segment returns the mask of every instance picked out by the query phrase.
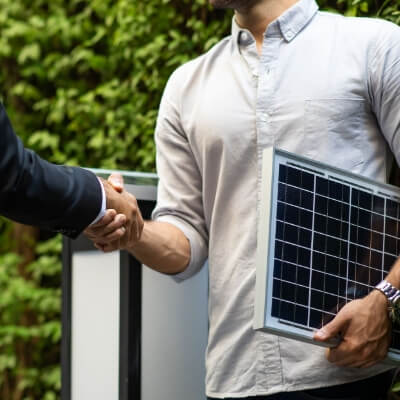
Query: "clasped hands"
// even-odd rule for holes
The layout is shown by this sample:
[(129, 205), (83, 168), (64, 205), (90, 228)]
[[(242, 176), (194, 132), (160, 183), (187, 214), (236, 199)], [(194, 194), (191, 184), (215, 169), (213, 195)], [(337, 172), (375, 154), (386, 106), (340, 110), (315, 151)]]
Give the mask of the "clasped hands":
[(106, 199), (106, 213), (101, 220), (85, 229), (84, 234), (91, 240), (98, 249), (104, 252), (110, 252), (119, 249), (125, 249), (132, 246), (140, 240), (144, 224), (142, 216), (135, 197), (123, 189), (123, 177), (119, 174), (115, 173), (110, 176), (107, 181), (101, 179), (105, 191)]

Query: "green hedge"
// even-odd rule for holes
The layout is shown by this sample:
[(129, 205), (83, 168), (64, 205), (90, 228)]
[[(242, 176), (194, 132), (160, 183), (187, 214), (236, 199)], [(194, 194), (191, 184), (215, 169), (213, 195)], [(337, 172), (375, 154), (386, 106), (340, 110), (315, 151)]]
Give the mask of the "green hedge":
[[(154, 153), (153, 131), (161, 94), (169, 75), (178, 66), (205, 51), (230, 32), (232, 12), (211, 10), (206, 0), (148, 0), (144, 2), (129, 0), (0, 0), (0, 93), (16, 129), (27, 145), (52, 162), (86, 166), (148, 171), (154, 171)], [(0, 399), (30, 399), (51, 400), (59, 397), (60, 387), (59, 353), (60, 331), (60, 241), (58, 237), (46, 241), (23, 237), (21, 231), (28, 235), (37, 233), (0, 220), (0, 331)], [(350, 15), (377, 16), (400, 23), (400, 0), (352, 1), (320, 0), (321, 8)]]

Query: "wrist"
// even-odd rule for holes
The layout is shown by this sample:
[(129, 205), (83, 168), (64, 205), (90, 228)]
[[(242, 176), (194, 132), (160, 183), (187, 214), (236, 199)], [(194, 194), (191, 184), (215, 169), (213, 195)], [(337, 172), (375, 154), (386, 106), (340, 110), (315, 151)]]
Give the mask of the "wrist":
[(375, 290), (372, 290), (369, 295), (369, 296), (373, 302), (378, 304), (383, 307), (387, 308), (390, 307), (390, 303), (385, 294), (381, 291), (375, 288)]
[(125, 243), (121, 243), (124, 250), (128, 251), (134, 255), (138, 254), (145, 244), (145, 237), (147, 236), (146, 231), (147, 221), (143, 221), (143, 228), (139, 239), (137, 239), (136, 235), (130, 235), (130, 237), (127, 237)]

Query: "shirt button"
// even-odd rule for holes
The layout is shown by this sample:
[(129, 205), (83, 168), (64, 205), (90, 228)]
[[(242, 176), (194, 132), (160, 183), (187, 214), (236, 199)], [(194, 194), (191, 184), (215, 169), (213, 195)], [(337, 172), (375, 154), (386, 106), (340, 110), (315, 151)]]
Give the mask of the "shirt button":
[(240, 44), (247, 46), (253, 42), (251, 35), (247, 32), (243, 31), (241, 31), (240, 36)]
[(293, 37), (293, 32), (292, 31), (288, 31), (286, 35), (288, 39), (292, 39)]

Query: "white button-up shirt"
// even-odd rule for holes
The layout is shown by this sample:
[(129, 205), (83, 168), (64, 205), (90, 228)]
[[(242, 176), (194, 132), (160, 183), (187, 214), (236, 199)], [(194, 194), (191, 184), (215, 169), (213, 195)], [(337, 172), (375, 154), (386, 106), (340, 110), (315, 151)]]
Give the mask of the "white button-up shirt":
[(261, 155), (264, 148), (271, 145), (385, 182), (394, 155), (400, 161), (400, 27), (381, 20), (353, 18), (318, 11), (315, 0), (301, 0), (268, 26), (264, 36), (261, 56), (258, 55), (254, 38), (248, 30), (242, 29), (233, 21), (232, 34), (220, 42), (204, 55), (182, 66), (171, 76), (162, 99), (156, 131), (157, 166), (160, 179), (157, 206), (152, 218), (169, 222), (180, 228), (191, 242), (191, 260), (188, 268), (174, 279), (185, 279), (195, 273), (209, 257), (209, 338), (206, 359), (206, 393), (212, 397), (244, 397), (333, 385), (365, 378), (387, 369), (383, 364), (362, 370), (338, 367), (325, 360), (323, 348), (253, 330), (257, 217), (259, 204)]

